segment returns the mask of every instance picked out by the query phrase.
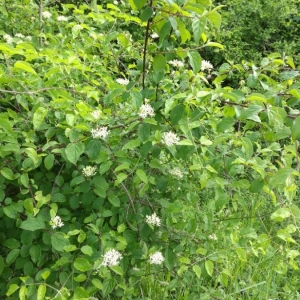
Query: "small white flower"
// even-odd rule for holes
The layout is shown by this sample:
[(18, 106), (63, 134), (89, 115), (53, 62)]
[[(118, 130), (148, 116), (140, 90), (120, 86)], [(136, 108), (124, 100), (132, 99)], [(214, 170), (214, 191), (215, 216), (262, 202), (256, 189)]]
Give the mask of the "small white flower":
[(201, 70), (203, 71), (205, 70), (209, 70), (213, 69), (213, 65), (208, 61), (206, 60), (202, 60), (201, 66)]
[(183, 67), (184, 65), (184, 63), (183, 62), (176, 59), (169, 61), (168, 63), (174, 66), (175, 67)]
[(58, 16), (57, 19), (57, 21), (68, 21), (67, 17), (63, 16)]
[(22, 34), (20, 33), (18, 33), (14, 35), (16, 36), (14, 37), (22, 38), (26, 37)]
[(83, 29), (81, 25), (79, 24), (75, 24), (77, 25), (73, 26), (74, 30), (78, 30), (79, 31)]
[(116, 79), (116, 82), (122, 85), (126, 85), (130, 82), (129, 81), (128, 79), (127, 79), (120, 78)]
[(82, 173), (84, 177), (90, 177), (94, 176), (97, 172), (97, 167), (87, 166), (85, 168), (84, 166)]
[(179, 139), (176, 134), (170, 131), (165, 133), (164, 132), (162, 140), (164, 144), (167, 144), (165, 145), (170, 146), (178, 144), (179, 140)]
[(43, 13), (42, 11), (42, 16), (46, 19), (47, 19), (51, 18), (52, 14), (50, 12), (46, 11), (44, 11)]
[(93, 138), (103, 138), (103, 139), (107, 137), (108, 136), (110, 131), (109, 131), (107, 127), (99, 127), (95, 129), (92, 129), (91, 131)]
[(31, 41), (32, 39), (32, 37), (30, 36), (26, 36), (25, 39)]
[(55, 228), (64, 226), (64, 224), (59, 216), (55, 216), (54, 218), (51, 218), (51, 222), (49, 222), (53, 225), (51, 225), (54, 230)]
[(217, 236), (215, 235), (217, 234), (212, 234), (208, 236), (209, 239), (214, 240), (218, 240)]
[(151, 38), (154, 39), (160, 38), (159, 37), (159, 35), (155, 32), (151, 34)]
[(123, 258), (122, 257), (121, 253), (114, 249), (112, 249), (105, 253), (103, 257), (103, 261), (101, 265), (102, 266), (115, 266), (119, 264), (119, 260)]
[(13, 39), (10, 35), (6, 34), (2, 37), (6, 40), (7, 44), (11, 44), (13, 41)]
[(153, 215), (147, 216), (146, 217), (146, 223), (153, 226), (157, 226), (160, 227), (161, 225), (161, 220), (156, 214), (156, 213), (151, 214)]
[(113, 5), (118, 5), (119, 3), (119, 2), (115, 0), (113, 3), (115, 4)]
[(138, 113), (140, 117), (144, 119), (145, 118), (148, 116), (153, 117), (155, 116), (154, 110), (151, 105), (147, 104), (143, 104), (140, 108)]
[(162, 264), (162, 263), (164, 260), (164, 258), (161, 252), (158, 251), (156, 252), (155, 253), (150, 255), (150, 263), (153, 264)]
[(99, 119), (99, 117), (100, 117), (102, 112), (100, 110), (96, 110), (91, 113), (92, 115), (95, 119)]
[(179, 168), (175, 168), (169, 171), (169, 172), (171, 175), (176, 177), (180, 179), (183, 178), (183, 175), (180, 169)]

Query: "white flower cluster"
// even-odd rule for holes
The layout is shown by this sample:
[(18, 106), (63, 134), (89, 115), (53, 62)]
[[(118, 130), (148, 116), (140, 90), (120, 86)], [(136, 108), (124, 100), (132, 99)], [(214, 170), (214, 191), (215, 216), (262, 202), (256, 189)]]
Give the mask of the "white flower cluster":
[(121, 253), (114, 249), (112, 249), (105, 253), (106, 254), (102, 257), (104, 258), (102, 263), (101, 266), (115, 266), (119, 264), (119, 260), (123, 258), (122, 257)]
[(206, 60), (202, 60), (201, 67), (201, 69), (202, 71), (209, 70), (213, 69), (213, 65), (208, 61)]
[(163, 134), (163, 136), (162, 140), (164, 141), (162, 142), (168, 146), (170, 146), (178, 144), (179, 140), (178, 136), (174, 133), (170, 131)]
[(127, 79), (120, 78), (116, 79), (116, 82), (122, 85), (126, 85), (130, 82), (129, 81), (128, 79)]
[(2, 37), (6, 40), (7, 44), (11, 44), (13, 41), (13, 39), (10, 35), (6, 34)]
[(25, 39), (31, 41), (32, 39), (32, 37), (30, 36), (26, 36)]
[(110, 132), (107, 127), (99, 127), (95, 129), (92, 129), (91, 131), (93, 138), (103, 138), (103, 139), (107, 137), (108, 136)]
[(51, 18), (52, 14), (50, 12), (46, 11), (42, 12), (42, 14), (43, 18), (47, 19)]
[(173, 65), (175, 67), (183, 67), (184, 65), (184, 63), (183, 62), (176, 59), (169, 61), (169, 64)]
[(64, 224), (59, 216), (55, 216), (54, 218), (51, 218), (52, 228), (55, 229), (55, 228), (64, 226)]
[(153, 264), (162, 264), (162, 263), (164, 260), (164, 258), (161, 252), (158, 251), (150, 255), (150, 263)]
[(171, 174), (171, 175), (180, 179), (183, 178), (183, 175), (180, 169), (178, 168), (173, 168), (173, 169), (168, 172)]
[(16, 33), (15, 36), (16, 37), (21, 38), (25, 38), (25, 36), (24, 35), (20, 33)]
[(68, 21), (67, 17), (61, 15), (57, 17), (57, 21), (63, 21), (61, 22), (65, 21)]
[(82, 173), (84, 177), (90, 177), (94, 176), (97, 172), (97, 167), (93, 166), (95, 167), (91, 166), (87, 166), (83, 168)]
[(74, 31), (75, 30), (78, 30), (79, 31), (83, 29), (81, 25), (79, 24), (77, 24), (73, 26)]
[(148, 116), (153, 117), (155, 116), (154, 110), (151, 105), (147, 104), (143, 104), (140, 108), (139, 113), (138, 113), (140, 117), (144, 119), (145, 118)]
[(100, 116), (102, 112), (100, 110), (96, 110), (91, 113), (92, 115), (95, 119), (99, 119)]
[(217, 234), (212, 234), (207, 237), (211, 240), (218, 240), (217, 236), (215, 235)]
[(161, 219), (155, 214), (157, 213), (154, 213), (151, 215), (146, 216), (146, 223), (153, 226), (157, 226), (160, 227), (161, 225)]
[(151, 38), (154, 39), (160, 38), (159, 37), (159, 35), (155, 32), (151, 34)]

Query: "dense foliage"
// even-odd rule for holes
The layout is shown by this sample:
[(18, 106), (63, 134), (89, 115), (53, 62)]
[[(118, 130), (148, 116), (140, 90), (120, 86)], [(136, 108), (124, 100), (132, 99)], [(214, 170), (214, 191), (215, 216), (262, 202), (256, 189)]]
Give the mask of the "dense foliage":
[[(273, 52), (277, 52), (283, 55), (299, 55), (300, 51), (299, 41), (300, 31), (300, 15), (299, 13), (300, 5), (299, 1), (295, 0), (288, 1), (284, 0), (225, 0), (215, 0), (220, 5), (224, 5), (222, 8), (222, 15), (223, 19), (222, 23), (221, 30), (217, 36), (221, 43), (226, 47), (228, 51), (216, 57), (216, 61), (226, 59), (237, 62), (244, 60), (259, 61), (265, 56)], [(299, 57), (295, 57), (299, 64)]]
[(210, 0), (140, 0), (104, 1), (101, 5), (95, 1), (69, 2), (20, 0), (6, 2), (1, 9), (0, 78), (0, 297), (8, 299), (260, 299), (298, 299), (300, 286), (298, 241), (300, 215), (298, 189), (299, 176), (300, 98), (299, 70), (290, 56), (270, 54), (258, 64), (248, 62), (223, 64), (215, 68), (204, 55), (207, 49), (224, 49), (212, 39), (221, 25), (220, 6), (214, 7)]

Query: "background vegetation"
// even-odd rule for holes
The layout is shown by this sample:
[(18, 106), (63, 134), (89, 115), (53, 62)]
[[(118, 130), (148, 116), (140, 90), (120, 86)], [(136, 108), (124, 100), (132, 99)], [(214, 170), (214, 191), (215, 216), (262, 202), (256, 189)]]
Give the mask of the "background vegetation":
[[(241, 1), (228, 1), (228, 6), (206, 0), (50, 1), (10, 0), (1, 5), (0, 85), (0, 297), (8, 299), (274, 299), (299, 299), (299, 176), (300, 98), (299, 67), (293, 57), (297, 52), (297, 1), (290, 6), (283, 1), (252, 4)], [(283, 13), (273, 18), (270, 3)], [(286, 17), (296, 20), (289, 32)], [(247, 22), (254, 22), (255, 26), (246, 28)], [(267, 18), (267, 24), (259, 23)], [(246, 38), (251, 36), (251, 45)]]

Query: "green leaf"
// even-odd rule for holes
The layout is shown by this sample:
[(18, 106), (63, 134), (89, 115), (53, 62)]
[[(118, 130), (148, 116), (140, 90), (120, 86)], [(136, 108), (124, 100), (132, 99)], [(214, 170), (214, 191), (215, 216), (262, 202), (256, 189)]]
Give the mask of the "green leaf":
[(49, 154), (45, 157), (44, 162), (44, 164), (46, 169), (49, 170), (53, 167), (54, 163), (54, 158), (55, 158), (54, 154)]
[(247, 257), (246, 252), (243, 248), (237, 248), (236, 251), (238, 256), (240, 260), (245, 262), (247, 261)]
[(106, 278), (103, 283), (103, 297), (107, 297), (113, 290), (115, 286), (115, 282), (114, 279), (110, 278)]
[(81, 143), (69, 143), (65, 150), (66, 155), (68, 160), (75, 165), (76, 165), (77, 162), (80, 156), (84, 151), (84, 145)]
[(137, 169), (136, 171), (136, 175), (145, 183), (147, 184), (148, 183), (148, 179), (146, 173), (141, 169)]
[(102, 175), (108, 171), (112, 165), (112, 161), (107, 161), (103, 163), (102, 163), (100, 167), (99, 173), (101, 174), (99, 175)]
[(91, 160), (95, 160), (99, 156), (101, 149), (101, 145), (102, 147), (101, 141), (96, 139), (92, 139), (88, 144), (86, 148), (86, 151), (88, 156)]
[[(249, 119), (260, 123), (261, 121), (258, 115), (258, 113), (262, 111), (264, 108), (258, 105), (250, 105), (247, 109), (243, 110), (240, 116), (240, 119), (243, 120)], [(252, 96), (249, 96), (248, 100), (251, 99), (258, 99), (257, 93), (256, 95), (252, 94)], [(263, 98), (258, 98), (261, 99)]]
[(108, 198), (109, 202), (115, 207), (120, 207), (120, 202), (119, 198), (115, 195), (109, 195)]
[(153, 9), (151, 7), (147, 7), (141, 11), (141, 13), (140, 17), (141, 21), (145, 22), (149, 20), (152, 17), (153, 13)]
[(44, 107), (40, 107), (34, 112), (33, 117), (33, 121), (34, 129), (37, 129), (42, 123), (47, 115), (48, 111), (48, 109)]
[(203, 17), (201, 18), (193, 18), (192, 21), (193, 37), (196, 43), (198, 43), (200, 39), (201, 35), (204, 31), (206, 25), (207, 19)]
[(253, 88), (255, 88), (257, 85), (259, 81), (257, 77), (258, 76), (256, 76), (253, 74), (249, 74), (247, 78), (247, 83), (248, 87)]
[(296, 244), (296, 242), (291, 236), (288, 230), (289, 229), (284, 228), (286, 229), (281, 229), (277, 231), (277, 236), (281, 239), (287, 242), (293, 243)]
[(210, 13), (206, 15), (209, 20), (213, 23), (215, 27), (219, 30), (221, 25), (222, 18), (220, 14), (216, 11), (214, 11), (210, 12)]
[(166, 60), (165, 56), (161, 55), (163, 54), (159, 54), (155, 56), (153, 62), (153, 67), (155, 72), (157, 72), (164, 71), (166, 64), (167, 61)]
[(6, 239), (3, 244), (4, 246), (9, 248), (10, 249), (15, 249), (20, 247), (20, 242), (17, 240), (13, 238), (8, 238), (10, 239)]
[(289, 80), (298, 76), (299, 76), (299, 71), (291, 70), (292, 71), (281, 72), (279, 75), (279, 79), (285, 80)]
[(103, 285), (101, 281), (99, 279), (95, 278), (93, 280), (92, 278), (92, 283), (98, 290), (102, 290), (103, 289)]
[(27, 189), (29, 185), (29, 178), (27, 173), (23, 173), (20, 178), (21, 182), (23, 185), (23, 187), (24, 185)]
[(23, 286), (20, 287), (19, 294), (19, 300), (26, 300), (26, 298), (28, 291), (27, 287), (23, 285)]
[(150, 128), (148, 124), (143, 123), (139, 125), (138, 130), (138, 136), (141, 142), (144, 142), (148, 140), (150, 136)]
[(37, 300), (43, 300), (45, 299), (46, 291), (47, 288), (45, 284), (40, 284), (42, 285), (39, 285), (37, 292)]
[(3, 167), (0, 172), (1, 172), (1, 173), (6, 179), (10, 180), (14, 180), (15, 178), (13, 172), (11, 171), (12, 170), (6, 167)]
[(200, 280), (201, 277), (201, 268), (197, 265), (193, 265), (193, 270), (196, 275)]
[(224, 49), (224, 46), (222, 44), (214, 42), (208, 42), (203, 46), (210, 47), (216, 47), (222, 49)]
[(285, 185), (288, 178), (290, 176), (295, 172), (295, 170), (291, 168), (286, 167), (284, 168), (279, 169), (279, 171), (272, 176), (269, 181), (269, 184), (271, 188), (274, 188), (280, 185)]
[(291, 216), (291, 212), (289, 208), (280, 208), (274, 212), (271, 216), (271, 220), (272, 220), (276, 221), (281, 222), (285, 219)]
[(248, 160), (252, 157), (253, 153), (253, 145), (250, 139), (246, 137), (243, 137), (241, 140), (241, 142), (245, 151), (245, 159)]
[(20, 228), (25, 230), (32, 231), (43, 229), (45, 229), (45, 222), (41, 219), (37, 217), (28, 217), (28, 219), (22, 222)]
[(69, 240), (66, 238), (64, 233), (60, 232), (55, 232), (55, 233), (51, 235), (51, 243), (54, 249), (61, 252), (65, 249), (63, 248), (69, 245)]
[(132, 140), (126, 143), (122, 148), (122, 150), (131, 150), (139, 146), (140, 145), (140, 141), (137, 139), (133, 140)]
[(111, 269), (113, 272), (121, 276), (125, 275), (124, 274), (124, 273), (123, 269), (119, 266), (112, 266)]
[(291, 130), (291, 133), (293, 141), (294, 141), (299, 138), (300, 134), (300, 117), (297, 117), (293, 122)]
[(205, 263), (205, 268), (209, 276), (212, 277), (214, 266), (213, 262), (209, 260), (206, 260)]
[(9, 287), (9, 288), (6, 294), (8, 296), (12, 295), (13, 293), (19, 289), (19, 286), (16, 284), (11, 284)]
[(127, 174), (123, 173), (119, 173), (117, 176), (117, 180), (115, 182), (115, 186), (119, 185), (120, 183), (124, 181), (127, 177)]
[(81, 247), (81, 252), (89, 256), (92, 256), (93, 254), (93, 250), (90, 246), (86, 245)]
[(220, 133), (225, 131), (232, 127), (235, 123), (235, 120), (231, 117), (226, 117), (222, 119), (217, 125), (217, 132)]
[(133, 2), (137, 9), (140, 9), (146, 4), (147, 0), (133, 0)]
[(14, 65), (15, 68), (20, 69), (25, 71), (36, 75), (37, 74), (30, 64), (26, 62), (22, 61), (17, 61)]
[(182, 118), (184, 114), (185, 110), (184, 106), (182, 105), (178, 105), (176, 106), (171, 110), (170, 114), (170, 118), (171, 122), (173, 125), (177, 125), (178, 123)]
[(250, 185), (249, 190), (252, 193), (259, 193), (263, 188), (264, 184), (264, 180), (260, 179), (256, 179), (252, 181)]
[(192, 51), (188, 53), (189, 61), (194, 73), (195, 74), (199, 72), (201, 68), (202, 59), (199, 53), (195, 51)]
[(104, 177), (103, 177), (98, 176), (94, 177), (92, 181), (95, 185), (95, 187), (94, 192), (99, 196), (105, 198), (106, 196), (106, 191), (108, 190), (109, 186), (109, 185)]
[(10, 265), (16, 260), (20, 253), (20, 249), (15, 249), (11, 250), (8, 254), (6, 258), (6, 264), (9, 265)]
[(36, 244), (32, 245), (29, 251), (30, 257), (31, 255), (31, 260), (35, 263), (37, 263), (40, 258), (41, 254), (41, 248), (39, 244)]
[(91, 264), (86, 260), (87, 259), (77, 257), (74, 263), (74, 267), (78, 270), (82, 272), (86, 272), (91, 270), (92, 268)]

